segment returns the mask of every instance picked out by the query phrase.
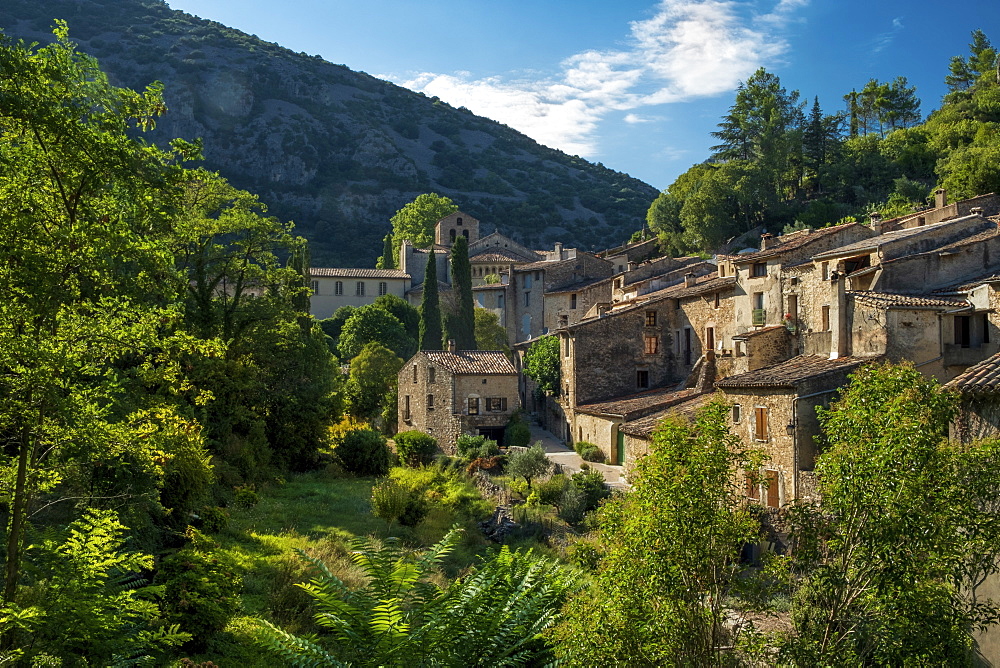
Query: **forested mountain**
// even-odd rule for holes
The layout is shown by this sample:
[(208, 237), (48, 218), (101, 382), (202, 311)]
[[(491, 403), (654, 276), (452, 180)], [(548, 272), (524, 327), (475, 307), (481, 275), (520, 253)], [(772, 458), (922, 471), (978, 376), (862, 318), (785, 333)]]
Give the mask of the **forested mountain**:
[(205, 165), (240, 186), (258, 194), (274, 216), (295, 221), (296, 231), (310, 239), (314, 265), (373, 266), (393, 213), (420, 193), (433, 191), (450, 196), (463, 210), (529, 245), (542, 247), (558, 241), (587, 248), (602, 248), (622, 240), (639, 227), (656, 190), (637, 179), (542, 146), (509, 127), (317, 57), (294, 52), (216, 23), (173, 10), (160, 0), (6, 0), (0, 4), (0, 27), (10, 36), (41, 42), (50, 42), (53, 19), (65, 19), (80, 50), (95, 56), (115, 84), (140, 89), (156, 79), (163, 82), (168, 111), (150, 137), (161, 144), (175, 137), (204, 139)]
[(804, 99), (798, 91), (787, 91), (776, 76), (761, 68), (738, 88), (733, 104), (712, 135), (719, 141), (708, 161), (691, 167), (657, 198), (649, 212), (648, 223), (659, 232), (667, 248), (678, 253), (693, 250), (710, 250), (760, 226), (775, 234), (786, 228), (820, 227), (876, 211), (884, 217), (898, 216), (924, 206), (934, 189), (945, 187), (950, 201), (1000, 190), (1000, 76), (996, 51), (982, 31), (975, 30), (966, 56), (955, 56), (949, 64), (941, 62), (941, 74), (950, 91), (939, 108), (921, 122), (920, 99), (903, 76), (888, 82), (871, 80), (835, 101), (836, 110), (825, 114), (817, 98)]

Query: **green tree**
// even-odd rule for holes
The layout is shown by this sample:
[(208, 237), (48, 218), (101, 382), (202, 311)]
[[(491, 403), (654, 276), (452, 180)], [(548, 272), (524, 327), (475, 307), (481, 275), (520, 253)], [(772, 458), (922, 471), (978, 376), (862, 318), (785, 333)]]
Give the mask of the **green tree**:
[(436, 266), (436, 255), (432, 250), (429, 254), (425, 274), (420, 312), (419, 335), (418, 345), (420, 350), (441, 350), (442, 342), (442, 320), (438, 294), (438, 288)]
[(984, 75), (993, 74), (997, 66), (997, 52), (983, 31), (978, 29), (972, 32), (972, 41), (969, 45), (970, 56), (964, 58), (956, 55), (950, 60), (949, 73), (944, 80), (950, 91), (946, 101), (954, 102), (966, 97), (969, 90), (975, 86)]
[(377, 259), (376, 268), (381, 269), (396, 269), (396, 261), (394, 253), (393, 240), (393, 235), (391, 232), (386, 234), (383, 240), (383, 254)]
[(397, 433), (394, 438), (397, 453), (402, 463), (408, 466), (417, 466), (428, 464), (438, 450), (438, 444), (436, 438), (417, 430)]
[[(970, 629), (998, 620), (997, 607), (975, 601), (974, 588), (984, 570), (996, 569), (997, 519), (995, 497), (970, 480), (983, 475), (993, 489), (999, 480), (995, 470), (979, 467), (997, 457), (997, 445), (964, 453), (947, 444), (947, 431), (956, 400), (910, 366), (868, 366), (853, 374), (850, 385), (829, 410), (818, 410), (826, 450), (815, 465), (823, 496), (821, 507), (800, 506), (794, 516), (797, 571), (805, 573), (794, 599), (795, 634), (785, 651), (799, 664), (851, 664), (896, 665), (914, 661), (924, 665), (952, 665), (965, 659), (971, 646)], [(995, 541), (984, 555), (977, 552), (988, 542)]]
[(334, 453), (340, 460), (348, 471), (360, 476), (383, 476), (387, 474), (389, 469), (389, 453), (385, 438), (377, 431), (370, 429), (354, 429), (339, 436), (334, 442)]
[[(362, 420), (373, 421), (383, 414), (383, 410), (395, 395), (398, 374), (404, 363), (393, 351), (378, 342), (368, 342), (351, 361), (348, 381), (345, 390), (348, 413)], [(391, 401), (391, 409), (396, 410), (395, 401)]]
[(350, 360), (360, 353), (364, 346), (373, 342), (380, 343), (404, 359), (409, 359), (415, 351), (415, 341), (409, 337), (402, 323), (393, 315), (379, 305), (369, 304), (356, 309), (345, 322), (339, 338), (338, 349), (343, 360)]
[(415, 342), (419, 340), (419, 327), (420, 315), (418, 310), (412, 306), (404, 299), (392, 294), (387, 294), (379, 297), (372, 303), (385, 310), (397, 318), (403, 326), (408, 336), (412, 338)]
[(509, 353), (508, 339), (506, 331), (500, 324), (499, 316), (487, 309), (476, 307), (474, 311), (476, 344), (477, 350), (491, 350)]
[[(700, 411), (693, 425), (678, 419), (666, 419), (654, 433), (650, 453), (638, 461), (631, 493), (611, 498), (598, 512), (597, 521), (602, 553), (593, 586), (570, 601), (555, 635), (561, 657), (573, 666), (616, 666), (624, 656), (640, 666), (702, 666), (730, 664), (739, 636), (747, 627), (744, 613), (750, 608), (760, 577), (739, 558), (742, 545), (758, 540), (760, 524), (735, 483), (734, 470), (755, 470), (760, 463), (759, 454), (744, 450), (728, 429), (728, 406), (716, 400)], [(617, 633), (593, 633), (610, 623)]]
[(560, 360), (560, 339), (555, 336), (545, 336), (534, 342), (525, 353), (524, 362), (524, 371), (525, 375), (535, 381), (539, 392), (549, 396), (557, 396), (560, 392), (561, 373)]
[(392, 226), (392, 256), (397, 257), (403, 240), (409, 240), (412, 245), (417, 248), (428, 248), (434, 243), (434, 228), (437, 221), (457, 211), (458, 207), (447, 197), (438, 195), (433, 192), (420, 195), (394, 214), (390, 221)]
[(540, 442), (536, 443), (527, 449), (511, 453), (508, 457), (506, 473), (513, 478), (524, 478), (530, 490), (532, 480), (545, 474), (551, 469), (551, 464)]
[(456, 310), (447, 316), (445, 322), (447, 326), (444, 338), (448, 340), (455, 340), (456, 350), (476, 350), (474, 303), (472, 291), (471, 265), (469, 261), (467, 239), (463, 236), (457, 238), (452, 247), (450, 256), (452, 280), (455, 292), (457, 293)]

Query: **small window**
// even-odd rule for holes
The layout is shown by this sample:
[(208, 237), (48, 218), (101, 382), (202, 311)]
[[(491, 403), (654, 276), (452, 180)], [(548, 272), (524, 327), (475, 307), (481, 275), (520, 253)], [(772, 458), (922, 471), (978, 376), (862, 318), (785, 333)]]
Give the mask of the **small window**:
[(503, 397), (486, 398), (486, 410), (489, 412), (505, 412), (507, 409), (507, 399)]
[(335, 295), (338, 296), (342, 296), (344, 290), (342, 281), (336, 281), (335, 286)]
[(384, 282), (379, 282), (379, 296), (383, 296), (387, 294), (387, 282), (382, 281)]
[(755, 439), (759, 441), (766, 441), (768, 438), (768, 409), (765, 407), (755, 407)]
[(717, 292), (714, 295), (714, 308), (716, 309), (720, 308), (720, 294), (721, 293)]
[(468, 415), (479, 415), (479, 397), (468, 397)]
[(741, 404), (734, 404), (732, 407), (732, 421), (735, 423), (740, 423), (741, 419)]
[(649, 387), (649, 374), (648, 370), (637, 370), (636, 375), (636, 382), (637, 388), (644, 389)]
[(532, 287), (532, 277), (531, 273), (525, 273), (523, 280), (523, 288), (526, 290), (530, 290)]
[(825, 305), (821, 307), (821, 331), (830, 331), (830, 305)]
[(658, 336), (644, 336), (644, 351), (646, 355), (653, 355), (657, 354), (658, 350)]
[(362, 281), (358, 281), (356, 284), (356, 296), (365, 296), (365, 283)]
[(645, 326), (650, 327), (656, 326), (657, 322), (657, 312), (652, 310), (645, 312)]
[(726, 269), (724, 264), (720, 264), (718, 268), (718, 273), (719, 277), (725, 277), (726, 275)]
[(458, 226), (462, 226), (463, 224), (463, 219), (460, 217), (458, 217), (456, 223)]
[(541, 271), (536, 271), (534, 277), (536, 281), (542, 280), (541, 279)]
[(577, 307), (577, 295), (578, 294), (574, 293), (570, 295), (570, 309), (575, 310)]
[(312, 281), (311, 282), (311, 286), (312, 294), (317, 295), (315, 294), (319, 294), (319, 282), (318, 280), (314, 280)]
[(433, 410), (434, 408), (434, 395), (432, 394), (428, 394), (427, 396), (427, 400), (426, 405), (428, 410)]
[(529, 308), (530, 304), (530, 299), (531, 293), (529, 292), (525, 292), (524, 295), (524, 306)]
[(451, 242), (454, 242), (456, 239), (456, 230), (452, 229), (450, 230), (449, 231), (449, 237)]
[(403, 421), (408, 421), (411, 419), (410, 406), (410, 395), (405, 395), (404, 399), (403, 416)]
[(468, 229), (464, 229), (462, 232), (462, 235), (467, 239), (468, 239), (470, 235)]
[(752, 277), (767, 277), (767, 266), (766, 262), (758, 262), (752, 264)]
[(821, 265), (821, 272), (822, 280), (825, 281), (829, 280), (830, 276), (829, 267), (829, 263), (824, 261)]
[(414, 383), (418, 382), (418, 369), (416, 364), (414, 364), (413, 369), (413, 376), (412, 380)]
[(433, 367), (428, 367), (428, 383), (436, 383), (436, 369)]

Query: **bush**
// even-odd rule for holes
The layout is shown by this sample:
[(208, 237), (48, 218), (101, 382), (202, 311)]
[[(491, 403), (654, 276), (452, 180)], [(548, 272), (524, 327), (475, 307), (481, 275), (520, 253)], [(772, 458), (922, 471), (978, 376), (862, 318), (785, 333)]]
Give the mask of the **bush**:
[(504, 442), (507, 447), (527, 447), (530, 442), (531, 435), (530, 428), (527, 424), (519, 420), (515, 421), (512, 420), (506, 427), (504, 437)]
[(389, 451), (384, 437), (376, 431), (369, 429), (359, 429), (347, 432), (335, 440), (334, 451), (347, 470), (358, 476), (383, 476), (387, 474), (389, 466)]
[(235, 489), (234, 504), (238, 507), (247, 509), (252, 508), (259, 503), (259, 496), (252, 486), (241, 486), (236, 488)]
[(500, 451), (496, 441), (488, 439), (484, 436), (475, 436), (467, 434), (462, 434), (456, 443), (456, 447), (458, 454), (462, 459), (469, 460), (473, 460), (481, 458), (493, 458), (499, 455)]
[(529, 491), (531, 488), (531, 480), (547, 473), (551, 466), (551, 462), (547, 458), (540, 442), (536, 442), (531, 448), (513, 453), (508, 457), (507, 472), (512, 478), (525, 478)]
[(584, 461), (590, 462), (603, 463), (606, 459), (604, 452), (596, 445), (592, 443), (584, 441), (579, 441), (574, 444), (574, 449)]
[(225, 509), (217, 506), (206, 506), (201, 510), (200, 515), (203, 529), (209, 533), (219, 533), (227, 527), (229, 522), (229, 515)]
[(482, 471), (492, 475), (499, 475), (503, 469), (504, 457), (493, 456), (491, 457), (478, 457), (471, 462), (467, 467), (466, 472), (471, 475), (477, 472)]
[(401, 463), (407, 466), (414, 466), (425, 465), (431, 461), (438, 448), (437, 440), (429, 435), (417, 430), (412, 430), (398, 433), (395, 437), (396, 451), (399, 456)]
[(585, 511), (591, 511), (595, 509), (599, 506), (601, 500), (608, 498), (611, 494), (610, 490), (606, 487), (604, 478), (600, 471), (592, 470), (576, 472), (572, 476), (572, 483), (584, 494), (584, 505)]

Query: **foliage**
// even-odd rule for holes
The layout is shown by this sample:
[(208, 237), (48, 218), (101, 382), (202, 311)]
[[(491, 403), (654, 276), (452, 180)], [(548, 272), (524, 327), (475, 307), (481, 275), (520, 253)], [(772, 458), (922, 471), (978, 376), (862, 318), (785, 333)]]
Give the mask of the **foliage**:
[(241, 579), (225, 555), (218, 553), (214, 544), (194, 528), (189, 527), (186, 534), (190, 542), (186, 547), (162, 560), (156, 575), (156, 583), (163, 586), (162, 604), (166, 618), (190, 634), (196, 644), (203, 643), (212, 633), (222, 630), (240, 608)]
[(388, 294), (377, 297), (373, 304), (385, 310), (397, 318), (403, 326), (406, 334), (416, 342), (419, 338), (419, 324), (420, 316), (418, 310), (409, 304), (405, 299), (393, 294)]
[(436, 264), (436, 255), (433, 251), (429, 253), (425, 273), (420, 311), (419, 332), (418, 346), (420, 350), (442, 350), (442, 317), (439, 300)]
[(560, 392), (560, 343), (558, 337), (549, 335), (542, 337), (530, 345), (524, 356), (524, 371), (525, 375), (535, 381), (539, 391), (548, 396), (557, 396)]
[(405, 360), (410, 358), (416, 350), (416, 342), (408, 335), (402, 322), (379, 304), (372, 303), (355, 309), (344, 323), (338, 342), (338, 349), (342, 360), (353, 360), (367, 344), (376, 342), (389, 349), (399, 357)]
[(506, 470), (508, 475), (515, 478), (524, 478), (530, 491), (532, 479), (545, 475), (551, 467), (551, 463), (548, 459), (540, 442), (537, 442), (528, 449), (513, 452), (509, 455)]
[(483, 308), (475, 307), (474, 313), (476, 349), (483, 350), (501, 351), (509, 354), (508, 336), (505, 329), (500, 325), (499, 316), (493, 312)]
[(504, 442), (506, 447), (526, 447), (530, 444), (531, 433), (530, 426), (524, 422), (519, 415), (514, 415), (506, 426), (504, 434)]
[(595, 444), (584, 441), (578, 441), (573, 444), (574, 450), (584, 461), (602, 463), (607, 459), (602, 449)]
[(480, 435), (463, 434), (456, 440), (456, 447), (457, 453), (463, 460), (471, 460), (479, 458), (490, 458), (500, 455), (499, 448), (496, 442)]
[(368, 342), (351, 362), (348, 381), (345, 390), (348, 413), (360, 419), (372, 421), (381, 415), (384, 407), (396, 411), (395, 392), (398, 380), (398, 374), (404, 363), (394, 352), (377, 342)]
[(365, 572), (367, 584), (352, 591), (320, 561), (309, 559), (321, 574), (303, 587), (316, 601), (319, 610), (315, 620), (326, 632), (321, 638), (297, 638), (270, 624), (263, 645), (288, 665), (426, 666), (431, 665), (523, 665), (549, 658), (549, 648), (540, 633), (552, 623), (564, 596), (578, 586), (574, 576), (551, 561), (534, 559), (530, 554), (503, 549), (468, 576), (443, 589), (431, 583), (431, 577), (459, 538), (455, 529), (440, 542), (422, 554), (410, 556), (399, 545), (397, 539), (389, 538), (381, 546), (368, 542), (355, 544), (354, 561)]
[(413, 497), (426, 507), (414, 507), (413, 512), (425, 514), (434, 508), (444, 509), (450, 516), (465, 520), (480, 520), (489, 515), (493, 508), (490, 502), (484, 498), (469, 478), (460, 470), (450, 468), (443, 464), (437, 464), (423, 468), (413, 469), (399, 467), (391, 469), (390, 476), (408, 489)]
[(438, 220), (458, 211), (458, 206), (447, 197), (438, 195), (434, 193), (425, 193), (418, 196), (395, 213), (390, 221), (393, 231), (393, 256), (398, 257), (399, 249), (404, 239), (409, 241), (416, 248), (430, 248), (434, 241), (434, 228)]
[(72, 664), (82, 658), (99, 665), (162, 660), (166, 652), (189, 639), (191, 634), (181, 632), (177, 624), (165, 625), (154, 599), (159, 589), (151, 586), (137, 573), (151, 569), (153, 561), (151, 556), (124, 550), (126, 527), (119, 522), (114, 512), (91, 509), (71, 524), (61, 542), (52, 537), (28, 548), (35, 563), (37, 582), (27, 596), (36, 605), (37, 617), (31, 625), (30, 642), (24, 641), (30, 655), (47, 655)]
[(438, 449), (438, 444), (436, 438), (417, 430), (397, 433), (394, 438), (397, 453), (404, 464), (410, 466), (419, 466), (429, 463)]
[(445, 340), (455, 340), (456, 350), (476, 350), (475, 321), (475, 315), (472, 289), (471, 266), (468, 255), (468, 240), (463, 236), (459, 236), (453, 243), (450, 256), (452, 281), (457, 298), (455, 311), (449, 314), (445, 321), (448, 329), (444, 335)]
[[(694, 424), (667, 420), (655, 431), (650, 454), (638, 461), (632, 493), (612, 498), (598, 510), (599, 539), (603, 549), (593, 587), (571, 601), (554, 635), (560, 655), (572, 665), (617, 665), (620, 657), (640, 657), (643, 665), (723, 665), (737, 634), (744, 626), (729, 621), (740, 613), (727, 607), (728, 597), (748, 594), (760, 580), (739, 558), (741, 545), (757, 540), (760, 524), (742, 501), (731, 471), (735, 469), (753, 470), (760, 459), (740, 447), (738, 438), (728, 432), (727, 405), (715, 401), (700, 411)], [(594, 633), (594, 629), (610, 625), (617, 630), (614, 634)]]
[(948, 424), (955, 410), (955, 398), (921, 376), (912, 366), (868, 366), (852, 375), (851, 383), (829, 410), (818, 410), (826, 447), (817, 464), (823, 502), (818, 510), (804, 505), (795, 515), (797, 568), (806, 574), (794, 598), (793, 612), (797, 633), (786, 649), (796, 662), (842, 661), (886, 665), (915, 660), (925, 664), (946, 664), (968, 653), (972, 642), (969, 630), (998, 619), (997, 607), (977, 600), (974, 591), (984, 572), (996, 568), (998, 517), (993, 493), (986, 492), (1000, 481), (995, 469), (981, 467), (997, 456), (996, 443), (965, 450), (947, 444)]
[(372, 512), (376, 517), (387, 520), (387, 531), (391, 528), (392, 522), (397, 521), (406, 513), (408, 505), (412, 503), (412, 497), (409, 491), (395, 480), (390, 478), (385, 478), (373, 486), (371, 500)]
[(584, 510), (587, 511), (595, 510), (599, 505), (601, 501), (611, 496), (611, 491), (607, 488), (603, 474), (600, 471), (594, 470), (588, 471), (580, 471), (571, 475), (571, 482), (584, 494)]
[(388, 471), (389, 453), (385, 438), (375, 430), (361, 428), (346, 432), (334, 440), (334, 453), (339, 459), (347, 470), (356, 475), (363, 476), (384, 476)]

